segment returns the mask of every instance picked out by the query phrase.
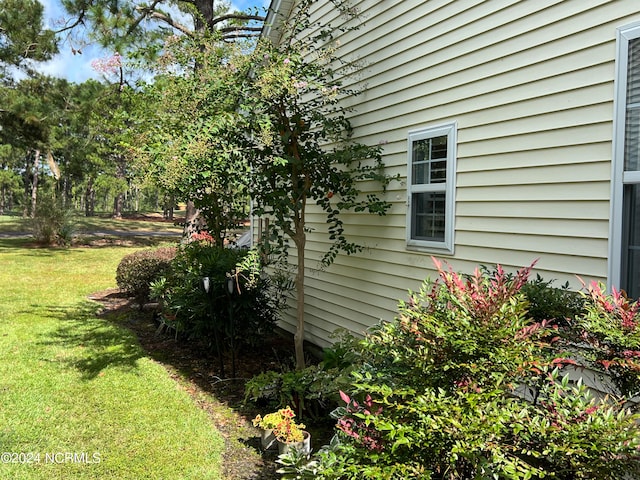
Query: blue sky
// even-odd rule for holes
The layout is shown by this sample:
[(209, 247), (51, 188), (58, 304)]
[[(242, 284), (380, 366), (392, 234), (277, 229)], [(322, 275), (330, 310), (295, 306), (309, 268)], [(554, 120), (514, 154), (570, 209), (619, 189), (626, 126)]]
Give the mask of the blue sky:
[[(91, 66), (92, 59), (108, 57), (112, 52), (105, 52), (91, 45), (70, 44), (69, 42), (65, 42), (60, 45), (60, 52), (54, 59), (41, 65), (40, 71), (48, 75), (65, 78), (71, 81), (80, 83), (90, 78), (99, 78), (100, 74), (94, 71)], [(45, 6), (45, 21), (47, 27), (56, 30), (60, 28), (61, 22), (64, 23), (65, 17), (64, 11), (61, 6), (59, 0), (38, 0)], [(268, 7), (270, 0), (232, 0), (232, 9), (236, 8), (241, 10), (253, 7)], [(82, 54), (74, 54), (72, 49), (80, 49)]]

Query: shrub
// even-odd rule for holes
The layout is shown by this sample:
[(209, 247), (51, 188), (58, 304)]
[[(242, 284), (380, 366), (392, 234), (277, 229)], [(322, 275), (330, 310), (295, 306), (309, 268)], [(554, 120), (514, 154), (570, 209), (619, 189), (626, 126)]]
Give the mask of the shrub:
[(41, 198), (36, 207), (35, 213), (31, 221), (31, 227), (35, 241), (47, 245), (70, 245), (73, 233), (72, 211), (64, 207), (61, 201), (52, 196), (45, 196)]
[[(534, 322), (527, 314), (527, 297), (522, 293), (531, 267), (509, 276), (498, 266), (494, 272), (479, 272), (465, 278), (437, 263), (439, 280), (425, 282), (421, 290), (400, 303), (398, 318), (375, 326), (360, 343), (360, 360), (349, 389), (341, 394), (343, 403), (337, 411), (336, 441), (309, 460), (281, 456), (283, 478), (380, 479), (511, 479), (552, 478), (567, 480), (575, 478), (613, 480), (640, 473), (638, 462), (638, 415), (626, 409), (629, 396), (597, 400), (582, 383), (572, 384), (563, 369), (578, 362), (560, 355), (557, 349), (566, 347), (565, 340), (556, 345), (556, 328), (546, 321)], [(595, 291), (587, 309), (580, 314), (577, 331), (571, 323), (564, 334), (577, 340), (594, 335), (594, 343), (624, 344), (619, 351), (636, 346), (637, 309), (617, 296), (608, 296)], [(618, 334), (625, 331), (633, 337), (624, 339)], [(616, 365), (623, 369), (628, 365), (620, 360)]]
[(309, 366), (302, 370), (294, 370), (281, 372), (269, 371), (255, 376), (245, 384), (245, 401), (250, 400), (262, 406), (274, 409), (289, 405), (293, 405), (301, 418), (309, 418), (313, 420), (325, 419), (338, 405), (340, 390), (347, 387), (350, 382), (349, 369), (323, 368), (323, 364)]
[(528, 315), (533, 321), (551, 320), (555, 320), (557, 324), (565, 326), (574, 318), (581, 313), (584, 307), (584, 299), (579, 293), (569, 289), (569, 284), (567, 283), (558, 288), (553, 286), (554, 280), (546, 281), (538, 274), (534, 280), (526, 283), (521, 290), (528, 302)]
[(334, 336), (337, 340), (332, 346), (324, 349), (322, 361), (317, 364), (310, 365), (302, 370), (293, 370), (285, 365), (281, 366), (282, 371), (267, 371), (252, 377), (245, 385), (245, 402), (252, 401), (261, 407), (267, 407), (273, 409), (281, 408), (287, 405), (294, 405), (298, 415), (312, 420), (325, 422), (331, 412), (338, 407), (340, 399), (340, 391), (350, 386), (351, 372), (359, 362), (358, 340), (347, 331), (339, 331)]
[[(574, 335), (567, 340), (570, 351), (579, 351), (582, 357), (589, 361), (590, 366), (606, 371), (616, 388), (615, 395), (624, 398), (630, 398), (640, 393), (640, 304), (629, 299), (624, 292), (612, 288), (612, 292), (608, 295), (603, 284), (594, 282), (585, 287), (583, 294), (585, 305), (584, 313), (577, 318)], [(585, 343), (589, 348), (584, 348)]]
[[(165, 322), (175, 328), (178, 334), (187, 339), (202, 341), (220, 356), (226, 352), (235, 353), (239, 348), (260, 344), (275, 327), (278, 313), (283, 304), (284, 297), (277, 284), (262, 272), (256, 252), (215, 246), (199, 233), (196, 240), (182, 246), (162, 281), (155, 283), (153, 295), (163, 301)], [(203, 280), (208, 277), (208, 293), (204, 289)], [(232, 282), (233, 292), (228, 291), (228, 283)]]
[(142, 250), (126, 255), (120, 262), (116, 271), (116, 281), (119, 288), (124, 292), (135, 298), (141, 308), (146, 303), (150, 300), (150, 289), (153, 282), (159, 279), (165, 274), (176, 254), (176, 247), (163, 247), (156, 249), (148, 249)]

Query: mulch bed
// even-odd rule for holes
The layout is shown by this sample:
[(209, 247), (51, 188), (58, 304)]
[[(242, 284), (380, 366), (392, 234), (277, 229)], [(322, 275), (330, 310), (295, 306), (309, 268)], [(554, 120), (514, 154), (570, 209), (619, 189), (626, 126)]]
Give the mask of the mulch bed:
[[(92, 294), (89, 298), (102, 304), (101, 316), (132, 330), (137, 336), (142, 347), (149, 357), (162, 364), (173, 378), (192, 396), (200, 408), (206, 411), (218, 430), (225, 437), (226, 449), (224, 457), (224, 477), (229, 480), (270, 479), (280, 478), (275, 472), (277, 454), (269, 452), (260, 452), (258, 430), (252, 426), (251, 419), (260, 412), (250, 403), (244, 404), (244, 383), (255, 375), (267, 370), (279, 370), (284, 362), (293, 362), (293, 339), (275, 335), (267, 340), (259, 350), (253, 349), (249, 352), (240, 352), (236, 361), (236, 378), (222, 378), (219, 371), (219, 360), (209, 352), (206, 346), (177, 339), (169, 332), (158, 332), (158, 324), (154, 321), (153, 308), (141, 308), (117, 289), (111, 289)], [(225, 374), (231, 375), (231, 359), (225, 358)]]

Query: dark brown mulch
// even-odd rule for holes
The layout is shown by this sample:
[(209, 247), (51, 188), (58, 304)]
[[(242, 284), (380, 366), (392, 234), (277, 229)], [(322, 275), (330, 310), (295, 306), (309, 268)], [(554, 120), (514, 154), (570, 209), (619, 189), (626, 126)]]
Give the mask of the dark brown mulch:
[(92, 294), (89, 298), (103, 304), (101, 315), (130, 329), (136, 334), (142, 347), (150, 357), (162, 364), (170, 374), (194, 399), (201, 409), (206, 411), (218, 430), (225, 437), (226, 448), (224, 463), (225, 478), (229, 480), (278, 479), (275, 453), (261, 451), (259, 447), (258, 431), (252, 426), (251, 421), (259, 411), (252, 404), (243, 404), (245, 382), (256, 374), (272, 369), (277, 369), (292, 357), (292, 339), (276, 335), (268, 339), (261, 348), (239, 353), (236, 363), (236, 377), (231, 379), (231, 359), (225, 357), (225, 378), (221, 375), (218, 359), (210, 353), (205, 346), (178, 340), (169, 332), (158, 332), (158, 326), (154, 319), (153, 308), (140, 308), (116, 288)]

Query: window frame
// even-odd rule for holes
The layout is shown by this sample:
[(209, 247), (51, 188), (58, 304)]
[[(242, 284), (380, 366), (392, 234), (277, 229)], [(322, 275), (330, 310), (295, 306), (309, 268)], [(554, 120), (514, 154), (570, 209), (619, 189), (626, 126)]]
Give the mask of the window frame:
[[(457, 144), (457, 122), (454, 121), (409, 131), (407, 143), (407, 203), (406, 226), (406, 241), (407, 249), (411, 250), (442, 253), (454, 255), (455, 215), (455, 199)], [(445, 192), (445, 211), (444, 216), (445, 224), (443, 241), (432, 241), (416, 239), (413, 232), (413, 206), (412, 202), (414, 193), (426, 193), (429, 192)], [(435, 137), (447, 136), (446, 173), (446, 182), (413, 185), (413, 145), (415, 141), (437, 138)]]
[(622, 262), (624, 257), (623, 250), (625, 242), (624, 226), (624, 190), (626, 185), (640, 184), (640, 171), (625, 171), (625, 152), (627, 97), (627, 85), (629, 44), (631, 40), (640, 39), (640, 21), (617, 28), (616, 35), (616, 63), (614, 85), (614, 104), (611, 189), (610, 214), (609, 255), (607, 283), (609, 287), (621, 288), (623, 268)]

